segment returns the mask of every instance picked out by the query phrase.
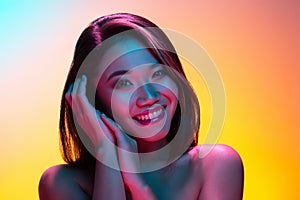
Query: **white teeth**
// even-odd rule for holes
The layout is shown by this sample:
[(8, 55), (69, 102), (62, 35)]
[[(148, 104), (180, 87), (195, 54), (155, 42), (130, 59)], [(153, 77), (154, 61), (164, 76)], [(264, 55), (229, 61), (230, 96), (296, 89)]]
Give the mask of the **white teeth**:
[(151, 112), (149, 115), (150, 120), (151, 119), (153, 118), (153, 114)]
[(150, 119), (151, 120), (157, 117), (161, 114), (162, 110), (162, 109), (159, 110), (152, 113), (150, 113), (146, 115), (137, 116), (138, 120), (149, 120)]

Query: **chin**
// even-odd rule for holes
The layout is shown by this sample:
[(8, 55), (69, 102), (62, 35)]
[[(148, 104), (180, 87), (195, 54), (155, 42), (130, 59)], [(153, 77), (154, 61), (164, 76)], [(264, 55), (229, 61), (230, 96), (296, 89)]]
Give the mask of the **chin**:
[(141, 133), (137, 133), (133, 134), (137, 139), (142, 140), (148, 142), (155, 142), (160, 141), (166, 139), (167, 136), (169, 132), (170, 128), (170, 124), (168, 123), (169, 124), (165, 124), (165, 126), (161, 129), (160, 130), (160, 131), (154, 134), (152, 134), (147, 137), (146, 133), (145, 135), (144, 133), (142, 136), (141, 138)]
[(155, 135), (150, 137), (144, 138), (140, 138), (140, 139), (145, 141), (148, 142), (155, 142), (160, 141), (166, 138), (167, 134), (168, 133), (159, 133)]

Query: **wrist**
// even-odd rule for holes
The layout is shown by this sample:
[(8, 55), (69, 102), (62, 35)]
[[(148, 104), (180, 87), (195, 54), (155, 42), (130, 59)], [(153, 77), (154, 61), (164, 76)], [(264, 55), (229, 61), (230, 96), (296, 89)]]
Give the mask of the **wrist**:
[(135, 190), (145, 190), (149, 189), (149, 187), (145, 180), (138, 174), (134, 173), (122, 172), (122, 174), (124, 182), (128, 188), (132, 191)]
[(131, 195), (133, 200), (139, 199), (148, 200), (157, 200), (154, 193), (151, 188), (145, 181), (140, 180), (138, 181), (133, 181), (126, 183), (125, 183), (130, 192)]
[(146, 184), (144, 180), (137, 175), (139, 174), (124, 172), (122, 172), (123, 179), (125, 184), (130, 188), (142, 188), (147, 185)]
[(117, 154), (115, 148), (108, 147), (107, 145), (103, 145), (99, 146), (99, 147), (95, 149), (95, 155), (97, 160), (100, 161), (102, 160), (103, 161), (106, 163), (110, 163), (113, 162), (113, 163), (118, 165), (118, 161)]

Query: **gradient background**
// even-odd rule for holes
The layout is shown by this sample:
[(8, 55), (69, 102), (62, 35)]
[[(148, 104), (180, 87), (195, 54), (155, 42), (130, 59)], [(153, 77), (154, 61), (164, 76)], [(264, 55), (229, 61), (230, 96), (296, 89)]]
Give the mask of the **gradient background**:
[(244, 200), (270, 199), (274, 200), (289, 199), (300, 199), (299, 186), (300, 172), (299, 148), (300, 98), (300, 0), (269, 0), (227, 1), (215, 0), (205, 1), (187, 0), (178, 2), (165, 0), (91, 0), (87, 1), (71, 0), (34, 1), (30, 0), (22, 1), (0, 0), (0, 90), (1, 96), (0, 113), (0, 159), (0, 199), (38, 199), (37, 186), (42, 172), (48, 167), (62, 162), (59, 152), (58, 141), (58, 121), (60, 96), (67, 72), (70, 65), (75, 43), (79, 35), (89, 22), (102, 15), (115, 12), (130, 12), (139, 14), (153, 21), (163, 28), (173, 29), (183, 33), (192, 38), (204, 47), (217, 65), (224, 82), (227, 98), (227, 112), (224, 128), (218, 142), (227, 144), (235, 148), (241, 155), (245, 168), (245, 181)]

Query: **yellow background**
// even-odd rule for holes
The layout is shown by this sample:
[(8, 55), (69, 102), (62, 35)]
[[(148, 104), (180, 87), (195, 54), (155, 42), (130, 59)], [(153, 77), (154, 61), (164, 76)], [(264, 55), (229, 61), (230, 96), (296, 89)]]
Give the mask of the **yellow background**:
[[(77, 0), (27, 1), (16, 1), (2, 0), (0, 4), (0, 92), (1, 96), (0, 111), (0, 159), (0, 199), (38, 199), (37, 189), (39, 178), (44, 170), (50, 166), (61, 163), (58, 144), (58, 121), (60, 96), (67, 72), (70, 65), (75, 43), (79, 35), (89, 22), (100, 16), (115, 12), (130, 12), (141, 15), (153, 21), (161, 27), (176, 30), (192, 38), (204, 47), (217, 66), (223, 79), (227, 98), (227, 112), (224, 127), (218, 142), (227, 144), (235, 148), (241, 155), (245, 168), (245, 181), (244, 200), (265, 200), (300, 199), (299, 186), (300, 172), (299, 156), (300, 122), (300, 64), (299, 60), (300, 44), (300, 1), (296, 0), (252, 0), (231, 1), (227, 0), (187, 0), (183, 1), (155, 0), (97, 0), (81, 1)], [(203, 120), (204, 128), (207, 121)]]

